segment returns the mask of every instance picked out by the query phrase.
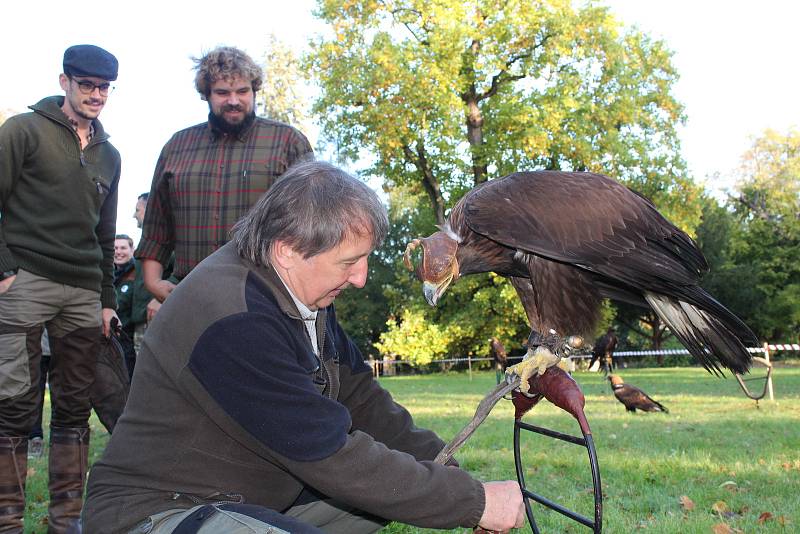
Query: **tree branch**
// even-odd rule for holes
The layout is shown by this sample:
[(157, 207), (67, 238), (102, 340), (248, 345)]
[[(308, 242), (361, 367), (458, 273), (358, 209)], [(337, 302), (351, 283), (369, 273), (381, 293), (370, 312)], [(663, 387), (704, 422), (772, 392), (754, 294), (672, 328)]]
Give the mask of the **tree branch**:
[(496, 94), (501, 85), (513, 82), (517, 80), (526, 78), (528, 73), (513, 75), (508, 74), (511, 68), (518, 62), (522, 60), (531, 58), (536, 50), (543, 47), (552, 35), (550, 34), (544, 36), (542, 40), (526, 52), (513, 55), (507, 60), (502, 70), (497, 74), (493, 76), (489, 89), (481, 94), (477, 95), (477, 101), (479, 102), (487, 98), (490, 98)]
[(416, 143), (416, 152), (410, 147), (404, 143), (402, 147), (406, 160), (416, 167), (422, 177), (422, 183), (431, 203), (438, 225), (444, 225), (445, 221), (444, 210), (444, 201), (441, 194), (440, 185), (436, 179), (427, 158), (427, 154), (422, 140), (418, 139)]

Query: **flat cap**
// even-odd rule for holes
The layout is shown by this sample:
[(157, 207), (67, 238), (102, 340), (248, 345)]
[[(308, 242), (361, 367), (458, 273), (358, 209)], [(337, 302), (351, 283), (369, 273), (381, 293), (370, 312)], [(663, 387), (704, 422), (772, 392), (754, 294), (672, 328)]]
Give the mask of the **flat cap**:
[(106, 80), (113, 81), (117, 79), (118, 71), (118, 62), (115, 56), (98, 46), (85, 44), (71, 46), (65, 51), (63, 61), (63, 69), (65, 74), (77, 76), (91, 76)]

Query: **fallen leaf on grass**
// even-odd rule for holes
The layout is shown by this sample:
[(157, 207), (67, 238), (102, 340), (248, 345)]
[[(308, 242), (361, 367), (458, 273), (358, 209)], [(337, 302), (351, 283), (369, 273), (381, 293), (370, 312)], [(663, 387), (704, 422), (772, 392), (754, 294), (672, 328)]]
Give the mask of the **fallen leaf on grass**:
[(795, 469), (796, 470), (800, 470), (800, 460), (795, 460), (793, 461), (785, 462), (781, 464), (781, 465), (783, 469), (788, 471), (789, 470)]
[(769, 520), (773, 519), (773, 515), (769, 512), (763, 512), (758, 518), (757, 523), (762, 524)]
[(694, 503), (689, 497), (684, 495), (685, 496), (681, 496), (679, 500), (681, 505), (684, 510), (690, 511), (694, 509), (695, 508), (695, 504)]
[(728, 525), (724, 524), (717, 524), (712, 527), (712, 532), (715, 534), (733, 534), (734, 532)]
[(711, 506), (712, 511), (718, 514), (724, 514), (729, 512), (729, 509), (727, 504), (723, 501), (717, 501)]
[(729, 491), (734, 492), (738, 489), (738, 485), (735, 481), (729, 480), (719, 485), (720, 488), (723, 488)]
[(790, 524), (791, 522), (789, 519), (782, 515), (776, 518), (776, 520), (780, 525), (784, 527)]

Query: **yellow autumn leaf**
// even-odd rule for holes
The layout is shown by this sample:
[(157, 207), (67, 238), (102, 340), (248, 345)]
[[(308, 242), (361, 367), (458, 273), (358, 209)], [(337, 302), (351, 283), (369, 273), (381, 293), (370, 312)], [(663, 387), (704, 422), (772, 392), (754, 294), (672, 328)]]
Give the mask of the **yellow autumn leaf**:
[(690, 511), (694, 509), (695, 505), (693, 501), (687, 496), (683, 495), (685, 496), (681, 496), (679, 500), (681, 505), (684, 510)]
[(713, 534), (734, 534), (734, 532), (727, 524), (721, 523), (722, 524), (717, 524), (712, 527)]
[(723, 514), (729, 511), (728, 505), (723, 501), (717, 501), (711, 507), (712, 511), (718, 514)]

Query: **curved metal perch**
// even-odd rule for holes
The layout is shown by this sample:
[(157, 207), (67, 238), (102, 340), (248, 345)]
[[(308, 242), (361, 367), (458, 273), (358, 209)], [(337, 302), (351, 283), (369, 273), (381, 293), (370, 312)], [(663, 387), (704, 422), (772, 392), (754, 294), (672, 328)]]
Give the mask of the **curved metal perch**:
[[(527, 516), (533, 533), (540, 534), (530, 503), (531, 499), (567, 517), (588, 527), (596, 534), (602, 533), (602, 493), (599, 467), (591, 430), (584, 414), (585, 399), (578, 385), (566, 372), (556, 367), (551, 367), (541, 376), (535, 376), (530, 379), (530, 391), (536, 393), (532, 396), (526, 396), (516, 390), (512, 396), (515, 407), (514, 446), (515, 465), (518, 480), (523, 493)], [(590, 519), (528, 489), (525, 481), (520, 448), (521, 430), (531, 431), (546, 436), (582, 446), (587, 449), (593, 482), (594, 506), (594, 518)], [(522, 416), (540, 401), (543, 397), (575, 417), (583, 434), (582, 438), (565, 434), (545, 428), (527, 424), (521, 421)]]
[[(758, 357), (753, 357), (753, 361), (761, 364), (765, 366), (767, 370), (765, 376), (744, 378), (738, 373), (735, 373), (734, 375), (744, 393), (747, 397), (756, 401), (756, 405), (758, 406), (758, 401), (766, 396), (770, 382), (773, 368), (772, 363), (764, 358)], [(752, 393), (746, 386), (745, 382), (754, 381), (757, 380), (764, 380), (764, 386), (761, 394)]]
[[(521, 377), (514, 375), (507, 376), (507, 380), (497, 385), (479, 404), (473, 418), (440, 452), (434, 461), (440, 464), (446, 464), (486, 418), (492, 409), (503, 396), (513, 391), (512, 398), (515, 409), (514, 444), (514, 454), (517, 477), (523, 494), (528, 519), (534, 534), (540, 534), (530, 504), (530, 498), (590, 528), (597, 534), (602, 533), (602, 495), (599, 468), (591, 431), (583, 410), (585, 399), (576, 382), (564, 371), (557, 367), (550, 367), (541, 375), (534, 375), (528, 380), (531, 396), (518, 391)], [(520, 444), (520, 429), (536, 432), (546, 436), (584, 446), (588, 451), (593, 481), (594, 499), (594, 520), (587, 518), (527, 489), (521, 461)], [(583, 434), (583, 439), (521, 422), (521, 417), (543, 398), (547, 398), (551, 402), (574, 416), (578, 422)]]

